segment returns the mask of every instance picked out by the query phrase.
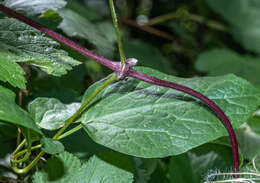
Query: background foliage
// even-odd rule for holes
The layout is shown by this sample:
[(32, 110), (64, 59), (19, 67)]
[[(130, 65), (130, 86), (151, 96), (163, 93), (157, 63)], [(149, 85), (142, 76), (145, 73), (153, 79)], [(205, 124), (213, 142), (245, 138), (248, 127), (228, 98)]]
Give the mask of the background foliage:
[[(201, 183), (210, 173), (221, 171), (230, 172), (232, 164), (231, 150), (226, 131), (216, 116), (198, 101), (182, 93), (151, 85), (132, 79), (113, 83), (98, 95), (89, 106), (89, 110), (76, 120), (85, 128), (59, 141), (51, 140), (53, 132), (63, 126), (65, 121), (73, 115), (87, 97), (104, 82), (104, 78), (112, 72), (108, 69), (16, 20), (0, 14), (0, 178), (0, 182), (25, 181), (34, 183), (63, 182), (145, 183)], [(217, 103), (225, 112), (236, 129), (240, 146), (241, 169), (248, 172), (248, 165), (260, 152), (260, 113), (258, 109), (260, 102), (260, 56), (260, 0), (255, 0), (127, 0), (115, 0), (126, 57), (139, 59), (137, 70), (196, 89)], [(104, 57), (114, 60), (119, 60), (119, 56), (108, 4), (108, 0), (55, 0), (49, 1), (33, 0), (4, 0), (4, 4), (57, 32), (66, 36), (83, 46)], [(22, 177), (12, 173), (8, 159), (15, 148), (16, 132), (15, 126), (19, 126), (29, 142), (40, 141), (43, 146), (47, 161), (41, 161), (37, 166), (38, 171), (32, 170), (29, 175)], [(19, 91), (23, 93), (22, 106), (18, 106), (18, 95)]]

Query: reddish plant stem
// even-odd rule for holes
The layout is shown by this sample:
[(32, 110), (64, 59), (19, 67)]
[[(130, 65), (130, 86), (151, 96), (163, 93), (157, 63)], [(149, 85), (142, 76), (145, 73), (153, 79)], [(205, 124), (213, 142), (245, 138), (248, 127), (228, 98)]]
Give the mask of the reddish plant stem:
[(147, 32), (170, 41), (174, 41), (174, 39), (171, 35), (167, 33), (154, 28), (150, 26), (144, 25), (143, 26), (136, 23), (135, 21), (127, 19), (121, 18), (118, 17), (119, 22), (129, 25), (133, 27), (135, 27)]
[(99, 56), (84, 48), (80, 46), (74, 42), (55, 32), (43, 26), (20, 14), (19, 14), (12, 10), (0, 4), (0, 11), (1, 11), (8, 15), (21, 21), (30, 26), (35, 28), (49, 36), (74, 49), (86, 56), (100, 63), (101, 64), (106, 66), (113, 70), (114, 70), (118, 69), (118, 65), (121, 63), (114, 62)]
[(175, 83), (159, 79), (155, 77), (144, 74), (136, 71), (132, 69), (130, 69), (126, 75), (146, 82), (152, 84), (169, 88), (183, 92), (188, 94), (200, 100), (204, 103), (216, 113), (221, 120), (223, 124), (226, 128), (228, 132), (232, 146), (233, 158), (233, 162), (234, 172), (238, 173), (239, 169), (239, 160), (238, 147), (235, 133), (231, 124), (229, 120), (220, 107), (219, 107), (211, 100), (207, 97), (200, 93), (192, 89), (182, 85)]
[[(130, 68), (124, 72), (124, 76), (132, 77), (146, 82), (152, 84), (165, 87), (171, 88), (175, 90), (181, 91), (190, 95), (200, 100), (212, 109), (219, 117), (226, 128), (228, 132), (231, 141), (233, 156), (233, 165), (234, 171), (236, 174), (239, 170), (239, 160), (238, 147), (235, 133), (231, 124), (229, 120), (222, 110), (211, 100), (205, 96), (198, 92), (190, 88), (171, 82), (162, 80), (155, 77), (149, 76), (134, 70)], [(51, 37), (72, 48), (86, 56), (108, 67), (113, 70), (117, 73), (122, 73), (120, 63), (109, 60), (99, 56), (84, 48), (78, 45), (74, 42), (62, 36), (55, 32), (48, 29), (26, 17), (17, 13), (14, 11), (0, 4), (0, 10), (8, 15), (17, 19), (35, 28)]]

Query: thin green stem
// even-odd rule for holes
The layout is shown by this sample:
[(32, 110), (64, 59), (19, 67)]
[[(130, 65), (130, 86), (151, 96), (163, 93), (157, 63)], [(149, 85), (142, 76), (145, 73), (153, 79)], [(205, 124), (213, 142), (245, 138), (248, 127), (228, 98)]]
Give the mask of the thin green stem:
[(149, 20), (150, 21), (146, 24), (148, 25), (152, 26), (151, 25), (159, 24), (172, 19), (180, 17), (181, 16), (177, 13), (179, 12), (173, 12), (163, 15), (158, 16)]
[(44, 154), (45, 154), (42, 150), (31, 163), (25, 167), (26, 168), (21, 169), (17, 167), (16, 168), (16, 163), (11, 163), (11, 166), (15, 173), (20, 174), (25, 174), (35, 166), (40, 159)]
[[(188, 13), (188, 15), (187, 15), (190, 20), (203, 24), (204, 24), (210, 28), (212, 28), (212, 29), (224, 32), (228, 32), (228, 28), (225, 25), (213, 20), (208, 20), (204, 17), (197, 15)], [(182, 15), (177, 11), (178, 12), (173, 12), (163, 15), (150, 19), (147, 25), (153, 25), (161, 23), (167, 21), (172, 20), (170, 19), (180, 18)]]
[[(63, 139), (64, 138), (76, 132), (82, 128), (83, 128), (82, 124), (79, 125), (65, 133), (59, 136), (57, 140)], [(28, 149), (25, 149), (13, 155), (12, 158), (15, 159), (19, 157), (28, 152)], [(41, 144), (31, 147), (31, 151), (37, 149), (41, 148), (43, 146)], [(18, 163), (14, 161), (12, 161), (15, 163)]]
[[(13, 155), (13, 157), (14, 159), (19, 157), (26, 153), (27, 153), (28, 149), (25, 149)], [(41, 148), (43, 146), (41, 144), (31, 147), (31, 151), (37, 149)]]
[(82, 124), (79, 125), (72, 129), (64, 133), (57, 138), (57, 140), (63, 139), (64, 138), (76, 132), (82, 128), (83, 128)]
[(113, 0), (109, 0), (111, 12), (113, 23), (115, 31), (115, 32), (117, 39), (120, 55), (121, 65), (121, 69), (125, 64), (125, 58), (126, 60), (125, 55), (123, 49), (123, 47), (121, 39), (119, 30), (117, 17), (116, 14), (114, 5)]
[(99, 93), (112, 82), (116, 79), (116, 75), (114, 73), (107, 81), (92, 94), (81, 106), (73, 116), (65, 123), (64, 127), (59, 130), (53, 138), (53, 139), (57, 140), (59, 137), (68, 127), (75, 119), (76, 118), (82, 113), (80, 112), (83, 112), (85, 108)]
[[(63, 138), (77, 131), (83, 127), (82, 125), (79, 125), (71, 130), (61, 135), (68, 127), (71, 123), (73, 123), (76, 118), (83, 112), (85, 108), (100, 92), (112, 82), (116, 79), (116, 74), (113, 74), (109, 79), (105, 81), (105, 83), (94, 92), (81, 106), (77, 111), (66, 123), (64, 127), (59, 130), (53, 138), (53, 139), (58, 140)], [(28, 172), (31, 168), (35, 166), (40, 159), (45, 153), (42, 150), (31, 163), (25, 167), (26, 168), (21, 169), (16, 166), (17, 162), (22, 160), (12, 161), (11, 160), (11, 165), (13, 170), (18, 174), (24, 174)], [(25, 153), (27, 153), (34, 149), (40, 148), (41, 146), (42, 145), (38, 145), (33, 147), (29, 149), (31, 150), (24, 150), (15, 154), (14, 157), (15, 158), (19, 157)], [(22, 146), (17, 148), (19, 148), (16, 152), (23, 146), (25, 142), (23, 142), (19, 145)]]
[(25, 156), (21, 159), (17, 160), (15, 159), (21, 156), (17, 156), (18, 153), (13, 155), (11, 158), (11, 161), (14, 163), (21, 163), (27, 161), (31, 154), (31, 143), (30, 143), (27, 149), (25, 150), (27, 150)]
[(17, 147), (13, 153), (14, 156), (25, 144), (26, 142), (25, 138)]
[(210, 28), (212, 28), (212, 29), (228, 33), (229, 31), (229, 30), (225, 25), (213, 20), (208, 20), (204, 17), (197, 15), (193, 14), (189, 14), (189, 18), (192, 20), (202, 24), (204, 24)]
[[(63, 138), (77, 131), (83, 127), (82, 125), (79, 125), (71, 130), (61, 135), (76, 118), (77, 117), (83, 112), (85, 108), (100, 92), (112, 82), (116, 79), (116, 75), (114, 73), (109, 79), (105, 81), (105, 83), (94, 92), (81, 106), (78, 110), (67, 122), (64, 127), (59, 130), (53, 138), (53, 139), (58, 140)], [(29, 165), (22, 169), (20, 169), (16, 166), (17, 162), (22, 160), (16, 160), (11, 161), (12, 169), (18, 174), (23, 174), (27, 173), (30, 169), (36, 165), (39, 160), (45, 153), (42, 150), (37, 156)], [(15, 158), (19, 157), (25, 153), (31, 152), (31, 150), (36, 149), (41, 147), (41, 145), (36, 145), (38, 146), (30, 147), (30, 150), (26, 150), (28, 149), (19, 152), (15, 154), (13, 158)], [(17, 147), (19, 148), (16, 152), (24, 145), (25, 141), (20, 144), (21, 147)], [(22, 161), (24, 159), (23, 157)], [(26, 160), (28, 159), (27, 157)]]

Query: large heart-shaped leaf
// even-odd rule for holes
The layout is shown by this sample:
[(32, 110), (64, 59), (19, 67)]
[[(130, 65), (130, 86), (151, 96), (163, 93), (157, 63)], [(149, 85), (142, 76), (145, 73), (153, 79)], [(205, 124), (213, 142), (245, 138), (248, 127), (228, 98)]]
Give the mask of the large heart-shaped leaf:
[[(227, 135), (226, 130), (217, 117), (209, 108), (197, 100), (186, 94), (167, 88), (151, 85), (134, 79), (128, 78), (127, 80), (116, 82), (107, 87), (91, 104), (92, 106), (82, 115), (81, 120), (85, 129), (93, 140), (105, 146), (124, 153), (141, 157), (161, 157), (183, 153), (195, 147), (223, 136)], [(197, 90), (207, 96), (219, 105), (229, 118), (235, 128), (239, 127), (242, 124), (256, 111), (259, 103), (259, 90), (254, 87), (247, 81), (231, 74), (219, 77), (207, 77), (186, 79), (170, 76), (148, 68), (138, 68), (138, 70), (150, 75), (153, 75), (163, 79), (181, 84)], [(83, 100), (86, 100), (87, 97), (105, 81), (103, 80), (95, 84), (87, 90)]]
[(35, 124), (33, 120), (28, 113), (18, 106), (15, 102), (15, 94), (11, 91), (1, 86), (0, 87), (0, 120), (6, 122), (10, 123), (27, 128), (39, 133), (41, 133), (40, 131)]

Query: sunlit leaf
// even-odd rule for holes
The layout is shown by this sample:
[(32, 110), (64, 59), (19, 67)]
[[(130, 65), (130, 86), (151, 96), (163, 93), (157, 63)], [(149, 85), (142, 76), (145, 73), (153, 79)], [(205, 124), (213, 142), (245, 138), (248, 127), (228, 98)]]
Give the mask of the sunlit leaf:
[[(81, 120), (85, 129), (92, 139), (98, 143), (117, 151), (136, 156), (143, 157), (162, 157), (180, 154), (200, 145), (218, 138), (227, 135), (226, 130), (217, 117), (209, 108), (197, 100), (183, 93), (167, 88), (151, 85), (134, 79), (128, 78), (128, 80), (116, 82), (107, 87), (93, 102), (90, 108), (82, 115)], [(259, 90), (254, 87), (245, 80), (230, 74), (225, 76), (217, 77), (200, 77), (187, 79), (170, 76), (148, 68), (137, 68), (141, 72), (184, 85), (194, 89), (206, 95), (220, 106), (229, 118), (234, 127), (237, 128), (247, 120), (257, 109), (259, 102)], [(88, 89), (84, 96), (83, 101), (99, 86), (105, 81), (98, 82)]]

